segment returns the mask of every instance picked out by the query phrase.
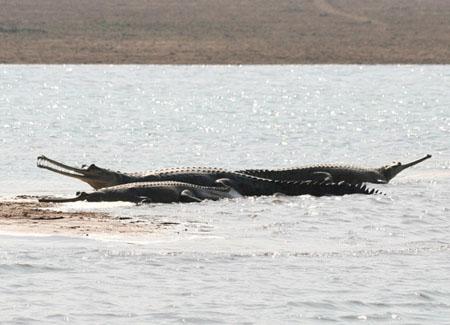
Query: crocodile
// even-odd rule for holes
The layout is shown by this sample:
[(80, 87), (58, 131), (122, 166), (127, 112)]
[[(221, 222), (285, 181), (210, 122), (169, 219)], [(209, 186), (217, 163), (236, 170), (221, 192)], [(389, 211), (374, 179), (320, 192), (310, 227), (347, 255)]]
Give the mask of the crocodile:
[[(343, 182), (337, 183), (321, 183), (309, 181), (305, 182), (287, 182), (266, 180), (262, 179), (262, 183), (255, 182), (257, 190), (247, 191), (246, 184), (235, 180), (223, 178), (216, 180), (215, 184), (221, 184), (221, 187), (204, 186), (178, 181), (160, 181), (129, 183), (103, 188), (89, 193), (83, 192), (78, 192), (75, 198), (50, 198), (46, 197), (38, 199), (41, 202), (51, 202), (60, 203), (80, 201), (96, 202), (103, 201), (125, 201), (139, 203), (164, 203), (187, 202), (199, 202), (206, 199), (213, 200), (218, 200), (222, 198), (236, 198), (241, 197), (242, 191), (246, 196), (259, 195), (271, 195), (280, 194), (293, 196), (294, 195), (310, 195), (314, 196), (335, 195), (358, 194), (382, 194), (377, 189), (369, 189), (364, 185), (354, 185)], [(238, 191), (234, 188), (232, 186), (238, 187)]]
[(406, 164), (400, 162), (396, 162), (379, 168), (368, 168), (345, 165), (335, 165), (329, 164), (308, 166), (296, 168), (270, 169), (251, 169), (239, 170), (236, 172), (258, 177), (282, 181), (286, 180), (295, 181), (310, 180), (336, 182), (344, 181), (351, 184), (370, 183), (386, 184), (400, 172), (425, 160), (432, 157), (428, 154), (424, 157)]
[[(215, 186), (214, 182), (219, 178), (229, 178), (228, 176), (216, 177), (218, 173), (223, 173), (228, 171), (217, 168), (196, 167), (184, 168), (172, 168), (146, 172), (136, 173), (124, 173), (99, 167), (94, 164), (88, 166), (84, 165), (80, 168), (72, 167), (40, 155), (37, 159), (37, 166), (60, 174), (75, 178), (85, 182), (95, 189), (133, 182), (140, 182), (160, 180), (172, 180), (170, 175), (183, 175), (187, 176), (190, 174), (203, 174), (203, 182), (210, 175), (207, 183), (201, 182), (196, 184), (200, 185)], [(379, 168), (371, 169), (340, 165), (320, 165), (308, 167), (298, 168), (268, 170), (262, 169), (250, 169), (238, 171), (234, 174), (254, 176), (274, 180), (304, 181), (309, 180), (317, 181), (336, 182), (344, 181), (353, 184), (359, 184), (364, 182), (381, 183), (386, 183), (401, 171), (431, 157), (430, 154), (425, 157), (407, 164), (395, 163)], [(183, 178), (175, 180), (185, 181)], [(192, 181), (191, 177), (188, 182)]]
[(38, 157), (38, 166), (61, 174), (79, 179), (89, 184), (95, 189), (99, 189), (127, 183), (151, 182), (174, 181), (209, 187), (217, 186), (217, 180), (223, 180), (222, 185), (225, 182), (244, 196), (268, 196), (280, 193), (287, 195), (304, 195), (309, 194), (314, 196), (356, 194), (356, 193), (367, 194), (373, 194), (379, 191), (360, 186), (351, 186), (344, 182), (337, 183), (318, 181), (286, 181), (272, 180), (226, 170), (218, 168), (198, 167), (165, 169), (143, 173), (126, 173), (116, 172), (98, 167), (94, 165), (84, 166), (80, 169), (63, 164), (42, 156)]
[(81, 201), (95, 202), (106, 201), (124, 201), (138, 203), (163, 203), (200, 202), (204, 200), (218, 200), (224, 198), (236, 198), (241, 197), (240, 193), (224, 183), (219, 179), (215, 184), (219, 186), (211, 187), (202, 186), (181, 182), (171, 181), (128, 183), (104, 188), (89, 193), (85, 192), (77, 192), (76, 197), (72, 198), (51, 198), (47, 197), (39, 198), (39, 202), (53, 202), (57, 203)]

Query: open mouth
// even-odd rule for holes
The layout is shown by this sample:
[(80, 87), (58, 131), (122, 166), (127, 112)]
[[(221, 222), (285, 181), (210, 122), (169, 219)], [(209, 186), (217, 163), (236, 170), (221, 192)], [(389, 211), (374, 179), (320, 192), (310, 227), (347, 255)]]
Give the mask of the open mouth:
[(48, 158), (44, 156), (39, 156), (37, 159), (37, 167), (46, 169), (66, 176), (78, 178), (85, 177), (85, 175), (86, 177), (85, 170), (66, 165), (56, 161)]

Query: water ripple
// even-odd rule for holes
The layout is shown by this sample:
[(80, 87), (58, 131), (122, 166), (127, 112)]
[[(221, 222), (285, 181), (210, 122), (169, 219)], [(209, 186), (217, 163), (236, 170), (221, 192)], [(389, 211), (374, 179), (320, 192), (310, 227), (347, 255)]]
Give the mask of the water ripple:
[(353, 195), (338, 197), (260, 197), (195, 204), (141, 205), (114, 203), (61, 205), (63, 209), (105, 211), (125, 220), (165, 225), (164, 230), (141, 238), (124, 238), (116, 240), (72, 239), (62, 236), (0, 236), (1, 316), (3, 322), (15, 324), (72, 322), (77, 323), (325, 323), (376, 322), (430, 324), (449, 324), (449, 265), (450, 160), (448, 135), (450, 116), (448, 90), (450, 75), (448, 66), (62, 66), (6, 66), (0, 66), (0, 97), (1, 125), (0, 196), (30, 195), (72, 195), (78, 190), (90, 190), (86, 184), (35, 168), (36, 156), (43, 154), (74, 165), (90, 164), (130, 172), (180, 166), (216, 166), (230, 169), (283, 167), (319, 163), (339, 163), (378, 167), (395, 160), (406, 162), (429, 152), (433, 158), (398, 175), (388, 184), (372, 185), (387, 194), (375, 196)]

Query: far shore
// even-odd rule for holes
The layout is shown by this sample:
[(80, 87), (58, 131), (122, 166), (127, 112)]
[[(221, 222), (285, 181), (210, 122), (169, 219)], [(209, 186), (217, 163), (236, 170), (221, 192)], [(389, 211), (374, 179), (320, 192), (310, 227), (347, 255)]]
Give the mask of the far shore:
[(211, 1), (203, 0), (131, 1), (113, 0), (79, 1), (65, 0), (24, 0), (3, 2), (0, 12), (0, 64), (223, 64), (450, 64), (450, 1), (434, 0), (385, 0), (371, 1), (349, 0), (267, 0), (256, 1), (226, 0)]

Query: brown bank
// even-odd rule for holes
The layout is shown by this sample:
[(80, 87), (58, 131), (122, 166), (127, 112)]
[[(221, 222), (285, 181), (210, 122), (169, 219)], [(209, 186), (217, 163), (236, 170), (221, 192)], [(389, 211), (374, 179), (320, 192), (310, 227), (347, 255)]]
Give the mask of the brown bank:
[(450, 63), (450, 0), (382, 0), (372, 1), (350, 0), (123, 0), (36, 0), (0, 1), (0, 63), (100, 63), (237, 64), (338, 63)]
[(0, 233), (12, 234), (16, 233), (36, 235), (57, 235), (91, 237), (101, 236), (114, 237), (120, 237), (132, 239), (139, 239), (160, 232), (164, 229), (172, 227), (176, 223), (166, 222), (158, 222), (146, 221), (129, 218), (111, 216), (104, 213), (90, 212), (67, 212), (57, 211), (57, 206), (52, 204), (44, 203), (38, 203), (37, 200), (14, 200), (12, 201), (0, 201)]

